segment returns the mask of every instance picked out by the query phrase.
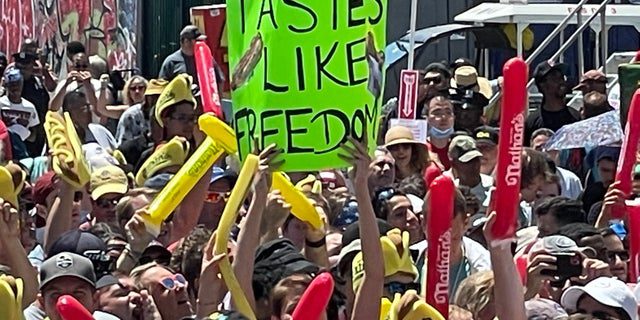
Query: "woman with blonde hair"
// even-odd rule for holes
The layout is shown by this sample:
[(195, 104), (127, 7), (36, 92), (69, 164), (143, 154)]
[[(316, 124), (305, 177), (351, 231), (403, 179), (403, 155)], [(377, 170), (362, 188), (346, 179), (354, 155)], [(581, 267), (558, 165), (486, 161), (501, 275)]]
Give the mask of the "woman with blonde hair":
[(454, 297), (453, 304), (469, 311), (473, 314), (475, 320), (490, 320), (494, 319), (495, 315), (494, 286), (495, 287), (494, 275), (492, 271), (483, 271), (471, 275), (462, 281), (459, 286)]

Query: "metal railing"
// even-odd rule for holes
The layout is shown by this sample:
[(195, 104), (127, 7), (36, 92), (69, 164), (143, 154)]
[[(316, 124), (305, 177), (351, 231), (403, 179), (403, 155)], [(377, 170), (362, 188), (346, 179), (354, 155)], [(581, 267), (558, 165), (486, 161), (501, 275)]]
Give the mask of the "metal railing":
[[(548, 60), (555, 61), (559, 57), (578, 39), (580, 39), (578, 46), (578, 62), (580, 66), (580, 73), (583, 74), (584, 70), (583, 44), (582, 37), (583, 32), (598, 15), (601, 15), (602, 30), (601, 34), (603, 39), (600, 46), (605, 46), (601, 52), (607, 52), (607, 29), (605, 24), (606, 6), (611, 0), (604, 0), (593, 14), (582, 24), (582, 9), (587, 0), (582, 0), (571, 12), (568, 16), (563, 19), (549, 35), (536, 49), (533, 53), (526, 58), (525, 62), (530, 65), (555, 38), (559, 34), (564, 30), (573, 16), (576, 15), (578, 25), (578, 29), (567, 39), (553, 56)], [(490, 100), (488, 106), (494, 105), (503, 93), (499, 90)], [(531, 79), (527, 85), (527, 90), (531, 87), (535, 79)], [(606, 74), (606, 65), (603, 70)]]

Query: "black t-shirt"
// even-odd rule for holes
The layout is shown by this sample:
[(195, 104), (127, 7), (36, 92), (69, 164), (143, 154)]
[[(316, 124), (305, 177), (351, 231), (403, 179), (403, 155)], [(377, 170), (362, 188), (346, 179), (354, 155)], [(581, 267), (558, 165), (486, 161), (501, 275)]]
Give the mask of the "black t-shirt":
[(585, 213), (589, 213), (593, 205), (603, 200), (607, 190), (602, 182), (595, 182), (595, 183), (588, 185), (583, 193), (580, 198), (583, 203), (583, 208)]
[(541, 107), (541, 108), (528, 116), (525, 126), (525, 143), (529, 144), (532, 135), (535, 130), (542, 128), (546, 128), (554, 131), (554, 132), (561, 128), (562, 126), (576, 122), (580, 120), (580, 116), (578, 112), (570, 107), (566, 107), (559, 111), (548, 111)]

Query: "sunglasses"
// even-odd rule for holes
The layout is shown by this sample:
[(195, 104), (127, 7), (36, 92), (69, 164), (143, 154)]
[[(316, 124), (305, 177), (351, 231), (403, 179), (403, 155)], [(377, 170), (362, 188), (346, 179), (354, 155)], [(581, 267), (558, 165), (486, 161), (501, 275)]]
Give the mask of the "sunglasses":
[(607, 254), (607, 258), (612, 262), (616, 260), (616, 257), (620, 258), (621, 261), (629, 261), (630, 257), (630, 254), (626, 251), (608, 251)]
[(408, 283), (394, 282), (390, 282), (386, 284), (383, 287), (393, 295), (397, 293), (403, 294), (404, 293), (409, 290), (414, 290), (418, 291), (420, 288), (420, 284), (416, 283)]
[(96, 200), (95, 201), (96, 205), (99, 207), (104, 209), (114, 207), (116, 206), (120, 199), (118, 198), (110, 199), (100, 198)]
[(88, 69), (89, 67), (89, 65), (85, 64), (76, 64), (75, 63), (74, 68), (78, 70)]
[(170, 277), (166, 277), (161, 280), (160, 282), (162, 286), (169, 290), (173, 290), (177, 287), (186, 287), (187, 283), (187, 281), (183, 275), (178, 273)]
[(74, 202), (78, 202), (82, 201), (83, 197), (83, 193), (78, 191), (74, 192)]
[(143, 91), (147, 88), (145, 86), (141, 85), (137, 86), (132, 86), (128, 89), (131, 91)]
[(230, 194), (229, 192), (218, 192), (210, 191), (206, 194), (205, 201), (205, 202), (212, 203), (218, 203), (222, 201), (226, 201), (228, 198)]
[(434, 77), (426, 77), (424, 78), (424, 82), (427, 84), (432, 84), (430, 83), (436, 84), (436, 85), (441, 83), (443, 81), (442, 77), (438, 76)]

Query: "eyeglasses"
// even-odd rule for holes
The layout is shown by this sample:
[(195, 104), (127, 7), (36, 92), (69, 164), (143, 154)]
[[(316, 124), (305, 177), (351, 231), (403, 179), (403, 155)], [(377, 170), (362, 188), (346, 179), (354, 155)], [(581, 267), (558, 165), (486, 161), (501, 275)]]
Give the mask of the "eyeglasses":
[(206, 194), (205, 201), (205, 202), (212, 203), (216, 203), (227, 200), (230, 194), (229, 192), (216, 192), (210, 191)]
[(133, 86), (129, 87), (129, 90), (132, 91), (143, 91), (147, 88), (143, 85), (138, 85), (140, 86)]
[(404, 293), (409, 290), (414, 290), (418, 291), (420, 288), (420, 284), (416, 283), (408, 283), (394, 282), (390, 282), (386, 284), (383, 287), (393, 295), (397, 293), (403, 294)]
[(96, 205), (99, 207), (104, 209), (114, 207), (116, 206), (120, 199), (121, 198), (108, 199), (102, 198), (98, 198), (100, 199), (95, 200)]
[(169, 117), (170, 119), (184, 123), (196, 123), (198, 118), (198, 116), (194, 114), (195, 115), (187, 115), (171, 116)]
[(162, 286), (169, 290), (173, 290), (177, 287), (186, 287), (187, 283), (187, 281), (182, 274), (177, 273), (170, 277), (165, 277), (159, 282), (163, 285)]
[(616, 257), (620, 258), (620, 260), (625, 262), (629, 260), (630, 258), (630, 256), (628, 252), (623, 250), (621, 251), (607, 251), (607, 258), (608, 258), (610, 262), (612, 262), (616, 261)]
[(89, 65), (85, 64), (75, 64), (74, 67), (76, 70), (84, 70), (89, 68)]

